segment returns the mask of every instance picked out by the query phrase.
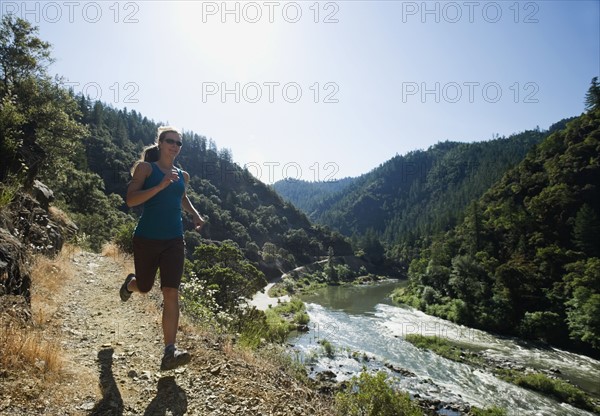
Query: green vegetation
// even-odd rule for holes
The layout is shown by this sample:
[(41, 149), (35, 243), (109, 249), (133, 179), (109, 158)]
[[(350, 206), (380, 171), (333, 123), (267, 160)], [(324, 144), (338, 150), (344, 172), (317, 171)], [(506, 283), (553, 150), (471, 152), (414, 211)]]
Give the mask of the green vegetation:
[(325, 353), (327, 357), (332, 358), (335, 356), (335, 349), (333, 345), (327, 340), (325, 339), (321, 339), (323, 340), (319, 340), (319, 344), (321, 344)]
[(409, 285), (395, 294), (395, 299), (407, 302), (425, 311), (462, 324), (548, 342), (585, 351), (600, 351), (600, 262), (597, 235), (600, 225), (600, 191), (596, 184), (600, 182), (600, 108), (587, 113), (568, 123), (565, 129), (555, 132), (529, 153), (523, 162), (510, 171), (479, 200), (470, 205), (462, 222), (455, 228), (441, 235), (409, 265)]
[(430, 350), (441, 356), (457, 362), (460, 362), (478, 366), (483, 365), (484, 361), (475, 354), (463, 351), (463, 348), (458, 344), (441, 337), (435, 336), (425, 336), (417, 334), (407, 334), (404, 339), (419, 348)]
[(243, 253), (233, 241), (225, 241), (219, 244), (202, 244), (196, 247), (188, 272), (191, 280), (196, 279), (202, 280), (207, 288), (212, 291), (215, 302), (218, 306), (220, 311), (231, 312), (237, 308), (243, 299), (249, 299), (255, 293), (267, 284), (263, 273), (243, 257)]
[(290, 331), (299, 328), (297, 327), (306, 326), (309, 322), (310, 318), (306, 312), (305, 304), (298, 298), (293, 298), (288, 302), (280, 303), (272, 308), (269, 308), (266, 312), (268, 316), (270, 312), (278, 315), (277, 316), (284, 318), (289, 324)]
[(552, 397), (561, 402), (565, 402), (582, 409), (592, 411), (596, 413), (600, 412), (600, 407), (594, 405), (587, 394), (580, 389), (563, 380), (551, 378), (546, 375), (538, 373), (528, 374), (522, 374), (514, 370), (501, 369), (496, 371), (496, 375), (504, 380), (517, 385), (543, 394), (547, 396)]
[(113, 241), (122, 252), (132, 255), (133, 253), (133, 236), (136, 225), (136, 221), (128, 221), (122, 225), (118, 228), (113, 239)]
[(363, 370), (360, 375), (352, 378), (346, 390), (337, 394), (335, 399), (337, 414), (341, 416), (420, 416), (424, 414), (417, 405), (411, 402), (408, 394), (395, 391), (388, 383), (386, 374), (382, 372), (372, 375)]
[[(417, 404), (411, 401), (408, 393), (397, 392), (389, 383), (388, 376), (383, 372), (378, 372), (373, 375), (364, 370), (359, 375), (352, 378), (347, 387), (336, 395), (335, 400), (337, 414), (341, 416), (415, 416), (421, 416), (425, 414)], [(469, 414), (475, 416), (507, 416), (506, 410), (494, 406), (484, 409), (472, 407)]]
[(270, 297), (275, 297), (287, 295), (303, 294), (312, 293), (320, 288), (326, 287), (329, 283), (320, 274), (316, 275), (310, 274), (304, 277), (300, 280), (295, 280), (291, 277), (287, 277), (273, 286), (269, 292)]
[(494, 406), (485, 409), (481, 409), (476, 407), (472, 407), (470, 411), (470, 415), (475, 416), (505, 416), (507, 415), (507, 411), (501, 408)]
[(7, 206), (12, 202), (16, 195), (20, 187), (20, 181), (12, 174), (4, 180), (0, 185), (0, 209), (1, 209)]
[(255, 349), (260, 346), (265, 342), (270, 342), (283, 343), (291, 331), (293, 331), (309, 323), (309, 317), (305, 310), (305, 305), (298, 299), (293, 299), (289, 302), (285, 302), (278, 305), (263, 312), (262, 311), (252, 310), (249, 316), (241, 326), (240, 341), (241, 345)]

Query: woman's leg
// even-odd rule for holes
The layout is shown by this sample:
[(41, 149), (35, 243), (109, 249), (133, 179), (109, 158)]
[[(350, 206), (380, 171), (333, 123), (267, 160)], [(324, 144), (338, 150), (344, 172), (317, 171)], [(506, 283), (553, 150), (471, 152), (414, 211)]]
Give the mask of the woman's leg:
[(127, 289), (131, 292), (147, 293), (152, 289), (157, 271), (159, 267), (159, 255), (162, 248), (162, 241), (147, 239), (134, 236), (133, 241), (135, 276), (128, 282)]
[(161, 370), (170, 370), (190, 362), (191, 358), (190, 354), (186, 351), (177, 349), (175, 345), (179, 319), (179, 287), (183, 271), (185, 248), (183, 238), (166, 241), (166, 249), (161, 253), (160, 264), (161, 288), (163, 295), (163, 311), (162, 320), (165, 346), (165, 350), (161, 364)]
[(160, 266), (161, 288), (163, 295), (163, 314), (162, 318), (165, 346), (175, 343), (176, 335), (178, 327), (179, 315), (179, 288), (183, 272), (185, 249), (183, 238), (165, 241), (165, 246), (160, 256)]
[(165, 346), (172, 344), (175, 344), (179, 318), (179, 293), (178, 289), (169, 287), (162, 287), (163, 299), (163, 307), (162, 322)]

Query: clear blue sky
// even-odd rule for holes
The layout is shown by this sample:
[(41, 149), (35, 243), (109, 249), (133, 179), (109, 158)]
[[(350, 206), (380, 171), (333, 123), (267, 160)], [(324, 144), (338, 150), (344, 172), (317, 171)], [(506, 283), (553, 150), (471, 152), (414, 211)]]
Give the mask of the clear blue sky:
[(41, 37), (52, 44), (55, 61), (49, 72), (63, 76), (76, 88), (119, 108), (135, 109), (154, 121), (167, 122), (213, 139), (219, 148), (228, 147), (239, 165), (247, 164), (265, 183), (288, 176), (309, 180), (336, 179), (364, 174), (397, 154), (427, 148), (441, 140), (476, 141), (539, 127), (544, 129), (560, 119), (580, 114), (584, 110), (583, 99), (592, 77), (600, 75), (600, 1), (588, 1), (459, 1), (455, 2), (389, 1), (261, 1), (251, 2), (223, 1), (42, 2), (2, 1), (2, 13), (13, 12), (39, 26)]

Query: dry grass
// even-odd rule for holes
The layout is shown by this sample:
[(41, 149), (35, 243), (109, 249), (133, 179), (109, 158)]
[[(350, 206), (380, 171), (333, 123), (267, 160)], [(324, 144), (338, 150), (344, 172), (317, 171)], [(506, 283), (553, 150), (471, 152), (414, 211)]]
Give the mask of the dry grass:
[(76, 249), (74, 246), (66, 245), (60, 253), (54, 258), (50, 258), (39, 255), (34, 260), (31, 275), (32, 282), (31, 289), (31, 305), (33, 318), (35, 325), (42, 326), (57, 322), (52, 322), (54, 314), (58, 307), (55, 297), (62, 289), (66, 285), (68, 285), (74, 274), (71, 261)]
[(23, 327), (13, 322), (4, 322), (0, 334), (0, 343), (2, 346), (2, 355), (0, 355), (0, 367), (13, 370), (20, 369), (32, 369), (35, 373), (47, 375), (51, 373), (57, 375), (62, 368), (63, 362), (60, 343), (37, 328)]
[(67, 247), (54, 258), (39, 256), (35, 257), (31, 272), (31, 308), (33, 320), (32, 324), (21, 322), (14, 319), (4, 319), (1, 324), (0, 343), (3, 347), (0, 357), (0, 365), (4, 368), (30, 370), (38, 374), (59, 373), (62, 367), (62, 352), (58, 336), (50, 328), (57, 327), (61, 324), (54, 321), (53, 316), (58, 308), (55, 297), (74, 275), (70, 260), (73, 252), (73, 247)]
[[(5, 398), (19, 409), (28, 414), (44, 414), (38, 412), (41, 405), (57, 409), (61, 409), (70, 404), (74, 398), (83, 395), (94, 395), (96, 388), (96, 375), (87, 369), (79, 366), (73, 367), (73, 363), (66, 354), (60, 342), (60, 335), (54, 331), (33, 326), (26, 327), (14, 320), (10, 322), (0, 322), (0, 343), (2, 350), (0, 357), (0, 372), (2, 379), (0, 386), (0, 396)], [(32, 410), (38, 408), (34, 413), (25, 412), (24, 408)]]
[(126, 274), (135, 272), (134, 271), (133, 257), (129, 254), (121, 251), (117, 245), (111, 242), (105, 244), (102, 248), (101, 254), (112, 259), (124, 270)]
[(57, 207), (55, 206), (50, 206), (49, 208), (49, 212), (53, 219), (63, 224), (67, 224), (72, 222), (72, 221), (68, 215), (63, 211)]

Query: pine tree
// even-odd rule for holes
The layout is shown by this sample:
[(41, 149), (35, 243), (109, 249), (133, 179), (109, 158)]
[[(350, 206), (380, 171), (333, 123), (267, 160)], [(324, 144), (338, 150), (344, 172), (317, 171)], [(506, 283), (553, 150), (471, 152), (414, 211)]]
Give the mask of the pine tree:
[(600, 85), (598, 82), (598, 78), (597, 76), (592, 79), (591, 84), (585, 96), (585, 101), (586, 109), (591, 111), (600, 108)]
[(0, 75), (3, 89), (0, 93), (3, 96), (13, 84), (31, 76), (36, 77), (45, 76), (45, 68), (53, 61), (50, 57), (50, 44), (41, 40), (36, 36), (37, 32), (37, 27), (33, 27), (29, 22), (23, 19), (17, 18), (13, 15), (7, 14), (2, 19), (0, 23)]

